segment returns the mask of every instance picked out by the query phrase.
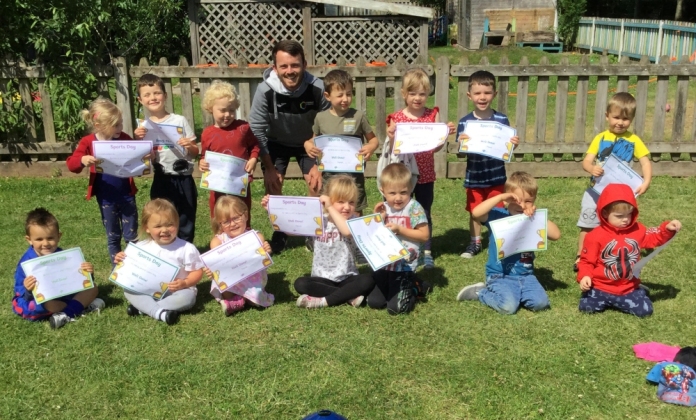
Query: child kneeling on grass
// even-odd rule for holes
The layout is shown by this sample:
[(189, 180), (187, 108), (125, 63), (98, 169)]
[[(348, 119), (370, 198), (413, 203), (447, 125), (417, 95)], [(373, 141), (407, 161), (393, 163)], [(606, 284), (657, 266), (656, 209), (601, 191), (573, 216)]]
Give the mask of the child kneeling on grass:
[(653, 312), (652, 303), (644, 289), (640, 287), (640, 280), (634, 276), (633, 267), (639, 261), (641, 249), (658, 247), (670, 240), (681, 227), (679, 220), (665, 221), (657, 228), (647, 228), (638, 221), (638, 210), (634, 192), (629, 186), (622, 184), (610, 184), (602, 192), (597, 202), (597, 214), (601, 224), (586, 235), (579, 260), (577, 280), (583, 293), (579, 305), (579, 310), (588, 313), (600, 312), (611, 307), (639, 317), (650, 316)]
[[(498, 259), (497, 241), (492, 235), (488, 250), (489, 254), (486, 266), (486, 282), (467, 286), (458, 293), (457, 300), (477, 300), (503, 314), (514, 314), (522, 306), (533, 311), (548, 309), (550, 305), (546, 292), (534, 274), (534, 265), (535, 253), (525, 252)], [(505, 193), (489, 198), (472, 210), (472, 217), (490, 229), (490, 222), (513, 215), (524, 214), (531, 217), (536, 210), (535, 203), (538, 188), (536, 180), (529, 174), (524, 172), (515, 172), (505, 182)], [(552, 222), (547, 220), (547, 238), (554, 241), (560, 239), (560, 229)], [(507, 203), (507, 208), (496, 207), (501, 203)]]
[[(196, 286), (202, 277), (204, 265), (196, 246), (177, 237), (179, 225), (179, 216), (174, 206), (168, 201), (164, 199), (153, 199), (143, 207), (138, 247), (149, 253), (180, 267), (175, 279), (168, 284), (168, 290), (171, 294), (159, 300), (147, 295), (135, 294), (124, 290), (124, 294), (129, 303), (127, 310), (128, 315), (135, 316), (142, 313), (171, 325), (178, 320), (179, 312), (191, 309), (195, 303), (197, 292)], [(123, 251), (116, 255), (114, 262), (118, 264), (127, 257)]]
[[(93, 288), (71, 295), (65, 296), (38, 304), (35, 300), (32, 291), (36, 286), (36, 277), (26, 275), (20, 263), (36, 258), (62, 251), (58, 246), (62, 234), (59, 229), (58, 221), (50, 212), (43, 208), (37, 208), (28, 213), (25, 224), (26, 238), (29, 244), (29, 248), (24, 254), (17, 265), (15, 276), (14, 296), (12, 301), (13, 311), (22, 318), (32, 321), (44, 320), (48, 318), (51, 328), (58, 329), (84, 312), (90, 312), (104, 308), (105, 304), (103, 300), (97, 297), (98, 291), (96, 284)], [(93, 264), (84, 261), (79, 268), (93, 274)]]

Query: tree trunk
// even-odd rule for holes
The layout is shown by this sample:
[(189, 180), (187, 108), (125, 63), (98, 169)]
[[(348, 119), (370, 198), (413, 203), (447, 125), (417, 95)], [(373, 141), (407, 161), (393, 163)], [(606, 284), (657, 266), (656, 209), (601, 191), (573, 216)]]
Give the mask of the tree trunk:
[(675, 16), (675, 20), (678, 21), (680, 21), (683, 17), (683, 5), (684, 1), (682, 0), (677, 0)]

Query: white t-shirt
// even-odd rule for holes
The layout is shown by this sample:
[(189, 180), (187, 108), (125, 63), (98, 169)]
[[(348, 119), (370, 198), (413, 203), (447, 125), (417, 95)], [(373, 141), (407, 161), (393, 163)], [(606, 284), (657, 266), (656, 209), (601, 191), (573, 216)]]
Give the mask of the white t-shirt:
[[(185, 279), (191, 271), (195, 271), (204, 267), (203, 261), (201, 260), (199, 251), (194, 245), (177, 237), (172, 243), (162, 246), (151, 240), (145, 240), (137, 243), (138, 247), (158, 257), (168, 261), (173, 264), (180, 267), (179, 271), (175, 277), (177, 279)], [(196, 286), (192, 286), (191, 289), (196, 289)]]
[[(156, 152), (154, 161), (162, 166), (165, 173), (175, 175), (191, 175), (194, 168), (194, 157), (189, 156), (185, 148), (183, 152), (177, 148), (172, 148), (168, 146), (155, 147)], [(189, 124), (186, 118), (181, 115), (172, 113), (165, 119), (156, 124), (171, 125), (183, 128), (183, 137), (195, 137), (194, 131)], [(182, 160), (186, 161), (187, 167), (178, 171), (174, 171), (174, 165), (177, 160)]]
[(335, 224), (328, 220), (328, 218), (325, 214), (324, 219), (325, 229), (323, 235), (315, 239), (314, 244), (314, 252), (312, 270), (311, 276), (316, 277), (321, 277), (335, 282), (339, 282), (350, 276), (359, 274), (355, 262), (355, 244), (351, 237), (343, 237)]
[[(399, 211), (394, 211), (385, 201), (386, 213), (386, 217), (385, 224), (392, 223), (409, 229), (413, 229), (417, 226), (423, 224), (427, 224), (427, 218), (424, 209), (415, 199), (411, 199), (404, 208)], [(409, 252), (409, 256), (385, 267), (384, 269), (390, 271), (416, 271), (418, 264), (418, 259), (422, 245), (422, 243), (412, 241), (402, 236), (396, 235), (403, 245)]]

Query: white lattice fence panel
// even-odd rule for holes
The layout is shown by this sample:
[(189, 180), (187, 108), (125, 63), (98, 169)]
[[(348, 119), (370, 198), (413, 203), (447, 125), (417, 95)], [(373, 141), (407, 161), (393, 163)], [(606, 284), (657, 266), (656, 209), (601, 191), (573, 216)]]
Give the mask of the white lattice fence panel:
[(418, 20), (383, 18), (375, 18), (367, 20), (328, 20), (314, 21), (313, 31), (314, 37), (314, 53), (315, 61), (322, 58), (328, 63), (335, 63), (340, 58), (344, 58), (350, 63), (354, 63), (360, 57), (364, 57), (368, 61), (384, 58), (389, 64), (393, 64), (400, 55), (409, 63), (415, 61), (419, 54), (420, 34), (420, 24)]
[[(304, 42), (302, 9), (303, 3), (298, 1), (285, 1), (268, 3), (231, 2), (227, 3), (203, 3), (199, 5), (199, 15), (201, 19), (198, 36), (199, 40), (200, 62), (217, 62), (222, 56), (230, 63), (237, 63), (237, 59), (243, 57), (250, 63), (258, 63), (260, 59), (270, 61), (272, 48), (279, 41), (286, 39), (292, 39), (301, 43)], [(316, 15), (316, 7), (312, 7), (312, 14)]]

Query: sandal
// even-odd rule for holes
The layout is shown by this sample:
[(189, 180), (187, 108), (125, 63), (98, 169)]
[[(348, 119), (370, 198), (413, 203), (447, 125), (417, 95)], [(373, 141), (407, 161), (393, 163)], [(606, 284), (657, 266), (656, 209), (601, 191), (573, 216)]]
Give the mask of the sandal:
[(573, 270), (574, 272), (578, 272), (579, 271), (579, 267), (578, 266), (581, 256), (579, 255), (577, 255), (574, 263)]

